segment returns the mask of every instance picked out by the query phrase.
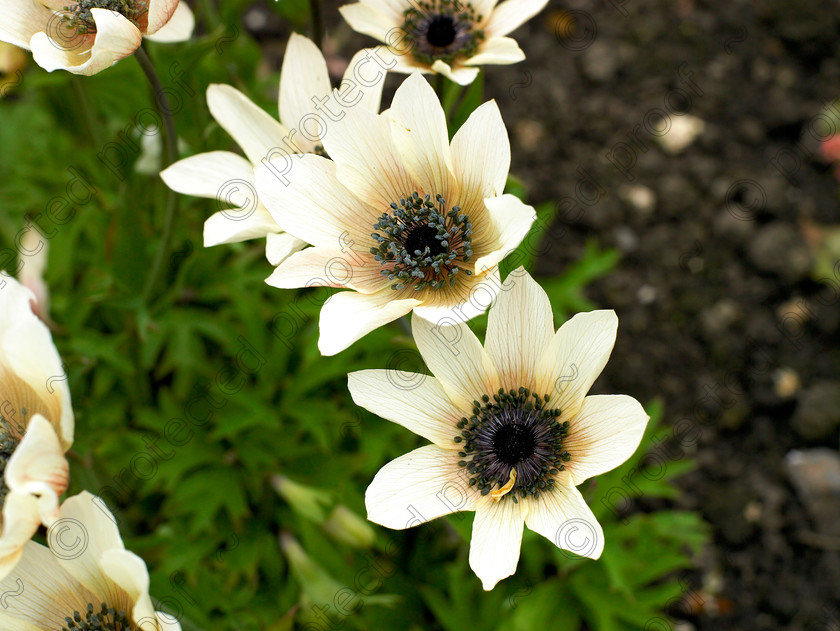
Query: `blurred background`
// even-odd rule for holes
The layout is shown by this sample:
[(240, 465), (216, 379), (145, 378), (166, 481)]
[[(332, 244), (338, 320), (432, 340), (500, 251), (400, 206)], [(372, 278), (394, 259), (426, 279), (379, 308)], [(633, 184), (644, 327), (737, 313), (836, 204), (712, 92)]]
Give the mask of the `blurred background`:
[[(580, 487), (604, 527), (607, 548), (599, 562), (582, 559), (527, 531), (517, 573), (486, 594), (466, 562), (472, 514), (455, 515), (403, 532), (388, 531), (365, 521), (364, 490), (380, 466), (424, 441), (354, 406), (346, 390), (347, 371), (387, 367), (406, 378), (425, 369), (399, 324), (381, 328), (336, 357), (319, 357), (316, 316), (328, 290), (280, 291), (264, 285), (270, 271), (261, 241), (202, 248), (202, 222), (220, 207), (212, 200), (181, 197), (161, 283), (148, 293), (143, 288), (162, 233), (167, 191), (159, 179), (161, 138), (154, 126), (154, 98), (133, 58), (91, 78), (42, 71), (25, 55), (3, 48), (0, 84), (0, 266), (21, 276), (38, 271), (25, 240), (34, 223), (50, 243), (45, 278), (52, 302), (45, 312), (68, 373), (77, 418), (70, 493), (85, 489), (102, 496), (118, 519), (127, 547), (147, 559), (155, 600), (190, 629), (474, 629), (583, 630), (840, 629), (840, 352), (836, 343), (840, 318), (840, 134), (840, 13), (836, 2), (643, 0), (554, 1), (513, 34), (528, 57), (516, 66), (488, 66), (452, 113), (451, 134), (480, 101), (495, 98), (507, 125), (513, 152), (509, 190), (536, 207), (539, 220), (506, 269), (525, 263), (549, 294), (558, 326), (575, 311), (615, 308), (620, 322), (616, 348), (593, 393), (626, 393), (642, 401), (653, 418), (641, 448), (629, 463)], [(181, 157), (212, 150), (238, 150), (206, 110), (205, 91), (209, 83), (231, 83), (276, 117), (279, 69), (290, 33), (310, 34), (307, 0), (203, 0), (190, 3), (198, 19), (195, 39), (184, 44), (148, 46), (175, 112)], [(332, 0), (324, 4), (324, 51), (335, 82), (356, 50), (375, 42), (348, 29)], [(384, 109), (404, 76), (391, 75), (383, 99)], [(482, 336), (486, 317), (471, 323)]]

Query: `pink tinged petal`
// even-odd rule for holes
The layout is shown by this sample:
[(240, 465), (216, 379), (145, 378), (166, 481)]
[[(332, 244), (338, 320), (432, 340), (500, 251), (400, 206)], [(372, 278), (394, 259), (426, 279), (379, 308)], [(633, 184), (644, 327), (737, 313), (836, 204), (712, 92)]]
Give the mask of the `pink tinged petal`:
[(339, 7), (339, 12), (353, 30), (387, 43), (387, 34), (400, 25), (394, 17), (380, 11), (366, 3), (360, 2)]
[(307, 154), (290, 156), (258, 166), (255, 170), (257, 191), (260, 199), (283, 230), (314, 245), (331, 247), (343, 251), (354, 247), (368, 252), (373, 240), (370, 235), (378, 213), (360, 203), (348, 189), (337, 179), (335, 162), (317, 155)]
[(548, 297), (544, 290), (520, 267), (508, 276), (496, 301), (490, 310), (485, 345), (485, 349), (497, 369), (501, 385), (507, 389), (523, 387), (533, 390), (537, 382), (535, 371), (542, 355), (554, 336), (553, 315)]
[(484, 30), (489, 39), (506, 35), (514, 30), (542, 10), (549, 0), (506, 0), (495, 8)]
[(447, 287), (439, 290), (413, 311), (416, 315), (434, 324), (441, 326), (447, 326), (457, 323), (465, 323), (473, 318), (486, 312), (496, 297), (501, 286), (498, 266), (483, 274), (473, 277), (474, 281), (463, 291), (457, 291), (457, 286), (453, 294), (444, 293), (451, 289)]
[(269, 285), (282, 289), (323, 286), (354, 289), (369, 294), (383, 289), (391, 283), (379, 274), (379, 264), (373, 260), (370, 254), (365, 256), (352, 252), (343, 252), (337, 249), (322, 246), (307, 248), (291, 255), (276, 268), (274, 272), (266, 281)]
[[(141, 33), (135, 25), (119, 13), (104, 9), (94, 8), (90, 10), (96, 25), (96, 33), (91, 50), (85, 50), (82, 41), (61, 42), (50, 39), (46, 33), (36, 33), (30, 43), (35, 61), (45, 69), (51, 72), (57, 69), (63, 69), (75, 74), (93, 75), (111, 66), (119, 60), (131, 54), (140, 46), (142, 38)], [(77, 44), (83, 45), (77, 49)]]
[[(321, 102), (331, 95), (332, 90), (326, 63), (323, 55), (315, 44), (306, 37), (293, 33), (288, 42), (282, 65), (279, 92), (279, 112), (280, 120), (287, 128), (299, 130), (310, 128), (305, 119), (314, 116), (323, 118), (316, 108), (316, 101)], [(312, 125), (316, 129), (320, 126)]]
[(499, 387), (495, 385), (498, 379), (491, 362), (477, 338), (467, 325), (462, 323), (445, 326), (434, 324), (415, 314), (412, 318), (412, 332), (419, 351), (429, 369), (437, 378), (446, 393), (456, 406), (466, 411), (471, 410), (473, 401), (478, 400), (484, 394), (491, 394)]
[(287, 233), (268, 233), (266, 236), (266, 257), (271, 265), (276, 266), (280, 264), (291, 255), (301, 250), (307, 245), (305, 241), (299, 239)]
[(504, 65), (516, 63), (525, 60), (525, 54), (514, 39), (506, 37), (492, 37), (481, 46), (478, 53), (464, 62), (465, 66), (492, 65)]
[(123, 590), (128, 596), (133, 605), (131, 616), (140, 630), (150, 630), (155, 629), (157, 618), (149, 593), (149, 577), (147, 568), (143, 560), (135, 554), (124, 549), (116, 549), (104, 550), (100, 562), (103, 574)]
[(386, 49), (382, 47), (359, 50), (351, 59), (345, 72), (335, 97), (343, 107), (358, 107), (375, 114), (379, 113), (382, 91), (389, 67), (394, 63), (384, 57)]
[(195, 17), (189, 6), (184, 2), (180, 2), (168, 21), (160, 27), (157, 31), (153, 32), (148, 30), (146, 34), (147, 39), (160, 43), (173, 43), (186, 41), (191, 38), (195, 24)]
[(480, 272), (487, 270), (495, 266), (516, 249), (528, 233), (536, 217), (536, 210), (531, 206), (525, 204), (515, 196), (510, 194), (505, 194), (497, 197), (485, 198), (484, 204), (494, 225), (497, 236), (497, 249), (477, 259), (475, 265), (476, 270)]
[(572, 459), (566, 466), (574, 485), (578, 485), (587, 479), (609, 471), (624, 463), (637, 449), (642, 439), (649, 417), (637, 400), (627, 395), (594, 395), (585, 397), (582, 407), (570, 422), (569, 436), (564, 440), (564, 446), (572, 455)]
[(211, 113), (216, 120), (233, 138), (243, 150), (251, 163), (255, 165), (284, 155), (295, 150), (290, 143), (289, 132), (275, 119), (256, 105), (242, 93), (229, 85), (211, 84), (207, 91), (207, 102)]
[(152, 34), (161, 29), (171, 18), (176, 11), (179, 5), (179, 0), (150, 0), (148, 7), (148, 25), (146, 29), (147, 33)]
[(9, 460), (4, 474), (6, 482), (14, 493), (39, 495), (38, 507), (42, 523), (48, 526), (58, 518), (58, 498), (67, 488), (69, 477), (69, 467), (59, 440), (52, 425), (42, 415), (35, 415), (28, 423), (25, 434)]
[(471, 84), (479, 74), (479, 68), (463, 67), (454, 68), (440, 60), (435, 60), (431, 66), (431, 70), (446, 77), (457, 84), (464, 86)]
[(256, 198), (253, 170), (251, 163), (240, 155), (226, 151), (213, 151), (195, 155), (178, 161), (161, 171), (160, 176), (169, 188), (186, 195), (223, 200), (232, 206), (245, 207), (251, 206)]
[(499, 581), (515, 573), (519, 557), (526, 510), (526, 502), (513, 503), (511, 500), (495, 501), (484, 499), (477, 504), (470, 545), (469, 564), (482, 583), (484, 590), (491, 591)]
[(477, 205), (484, 206), (484, 198), (494, 198), (503, 194), (509, 170), (511, 157), (508, 135), (498, 107), (495, 101), (489, 101), (478, 107), (456, 133), (453, 138), (450, 147), (454, 172), (459, 183), (462, 207), (469, 208)]
[(382, 292), (371, 294), (363, 294), (352, 291), (340, 292), (330, 297), (321, 309), (320, 318), (320, 336), (318, 345), (322, 355), (331, 356), (340, 352), (371, 331), (408, 313), (420, 302), (414, 299), (392, 300), (392, 290), (387, 289)]
[(354, 403), (381, 417), (398, 424), (427, 439), (444, 449), (457, 450), (461, 447), (453, 439), (461, 432), (455, 426), (464, 415), (450, 400), (437, 380), (427, 375), (404, 372), (397, 367), (384, 370), (364, 370), (348, 374), (348, 386)]
[(525, 521), (528, 528), (550, 540), (561, 549), (568, 550), (580, 556), (596, 559), (602, 554), (604, 546), (604, 537), (603, 530), (578, 490), (572, 486), (558, 483), (551, 492), (541, 493), (537, 499), (528, 498), (528, 510)]
[(4, 17), (0, 22), (0, 41), (7, 42), (28, 50), (30, 46), (30, 41), (34, 34), (47, 30), (51, 20), (55, 19), (53, 12), (36, 0), (0, 0), (0, 13)]
[(442, 194), (450, 206), (456, 203), (451, 196), (456, 193), (445, 114), (433, 89), (420, 73), (413, 73), (400, 85), (395, 94), (389, 111), (392, 119), (392, 131), (396, 147), (406, 168), (434, 200), (435, 194)]
[(14, 568), (21, 556), (23, 547), (37, 531), (41, 523), (38, 507), (38, 500), (33, 495), (10, 492), (5, 498), (2, 508), (2, 534), (0, 534), (0, 579)]
[(214, 214), (205, 221), (203, 235), (204, 247), (210, 247), (222, 244), (239, 242), (251, 239), (264, 237), (281, 230), (267, 210), (260, 204), (254, 209), (232, 209), (218, 212)]
[(399, 530), (410, 528), (454, 512), (474, 510), (476, 503), (476, 493), (468, 487), (468, 481), (464, 475), (464, 469), (457, 464), (457, 453), (434, 445), (427, 445), (414, 450), (390, 462), (379, 471), (366, 491), (365, 500), (369, 520), (386, 527)]
[(539, 392), (552, 395), (548, 406), (561, 409), (563, 420), (569, 420), (577, 414), (583, 403), (586, 394), (607, 363), (616, 339), (618, 320), (613, 310), (599, 310), (585, 313), (579, 313), (562, 325), (555, 335), (540, 361), (537, 375)]

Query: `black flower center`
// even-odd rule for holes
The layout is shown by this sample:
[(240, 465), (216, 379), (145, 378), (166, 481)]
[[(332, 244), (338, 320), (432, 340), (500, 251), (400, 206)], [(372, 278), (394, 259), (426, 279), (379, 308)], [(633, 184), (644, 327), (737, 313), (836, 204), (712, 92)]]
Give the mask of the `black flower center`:
[(148, 12), (148, 0), (79, 0), (77, 3), (64, 7), (62, 21), (64, 25), (80, 34), (89, 34), (97, 32), (91, 9), (98, 8), (114, 11), (121, 14), (139, 28), (139, 20), (141, 16)]
[(437, 59), (451, 65), (456, 58), (469, 58), (477, 52), (479, 43), (485, 36), (483, 30), (475, 28), (484, 16), (477, 15), (471, 4), (455, 0), (415, 0), (410, 8), (404, 11), (404, 22), (402, 30), (416, 60), (431, 65)]
[(94, 606), (88, 603), (84, 616), (76, 610), (71, 617), (65, 617), (66, 626), (62, 627), (61, 631), (136, 631), (136, 627), (122, 610), (116, 610), (102, 602), (99, 612), (95, 612)]
[(472, 274), (464, 265), (472, 256), (471, 243), (472, 226), (467, 215), (461, 214), (459, 206), (453, 206), (449, 211), (443, 196), (436, 195), (436, 203), (431, 201), (430, 194), (422, 198), (415, 192), (391, 204), (391, 212), (383, 214), (373, 227), (378, 231), (371, 234), (378, 246), (369, 248), (375, 259), (382, 265), (381, 274), (393, 282), (391, 289), (400, 290), (411, 284), (416, 291), (429, 287), (436, 291), (447, 284), (453, 287), (458, 273)]
[(541, 397), (525, 388), (506, 392), (503, 388), (491, 397), (486, 394), (473, 403), (472, 417), (462, 419), (456, 424), (461, 433), (454, 438), (455, 443), (463, 443), (459, 465), (468, 469), (469, 485), (474, 486), (484, 495), (491, 494), (497, 501), (509, 496), (515, 502), (530, 495), (538, 498), (539, 493), (552, 490), (555, 484), (555, 477), (572, 457), (562, 444), (569, 431), (569, 421), (558, 421), (562, 411), (544, 407), (550, 396)]

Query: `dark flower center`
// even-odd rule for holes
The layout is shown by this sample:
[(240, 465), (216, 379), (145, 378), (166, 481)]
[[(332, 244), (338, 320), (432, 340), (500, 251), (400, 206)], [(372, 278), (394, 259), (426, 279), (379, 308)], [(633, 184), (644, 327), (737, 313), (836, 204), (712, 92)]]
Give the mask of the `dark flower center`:
[(474, 486), (484, 495), (491, 494), (497, 501), (509, 496), (515, 502), (530, 495), (537, 499), (539, 493), (552, 490), (555, 484), (555, 476), (564, 469), (571, 456), (562, 446), (569, 429), (569, 421), (559, 422), (561, 410), (545, 408), (549, 395), (541, 397), (525, 388), (507, 391), (501, 389), (491, 397), (486, 394), (473, 403), (472, 417), (461, 419), (456, 426), (461, 433), (454, 438), (455, 443), (463, 443), (458, 464), (468, 470), (469, 485)]
[(420, 0), (412, 2), (412, 6), (404, 12), (403, 32), (415, 59), (430, 66), (437, 59), (451, 65), (456, 58), (469, 58), (477, 52), (479, 43), (485, 36), (483, 31), (474, 27), (481, 22), (483, 16), (477, 14), (470, 3), (464, 3), (459, 0)]
[(448, 284), (453, 287), (458, 273), (472, 274), (464, 265), (472, 256), (471, 243), (472, 226), (467, 215), (461, 214), (459, 206), (453, 206), (449, 211), (442, 195), (436, 195), (436, 203), (431, 201), (430, 194), (422, 197), (416, 192), (391, 204), (391, 212), (383, 214), (373, 227), (378, 231), (371, 234), (378, 246), (369, 249), (382, 266), (381, 274), (393, 282), (391, 289), (399, 290), (411, 284), (416, 291), (429, 287), (436, 290)]
[(139, 28), (139, 18), (148, 12), (148, 0), (79, 0), (76, 4), (65, 6), (62, 21), (64, 25), (80, 34), (89, 34), (96, 33), (96, 26), (90, 9), (99, 8), (118, 12)]
[(136, 631), (135, 625), (126, 615), (124, 611), (108, 607), (106, 603), (102, 603), (99, 612), (95, 613), (94, 605), (88, 603), (84, 616), (77, 611), (74, 612), (72, 617), (65, 617), (66, 626), (62, 627), (61, 631)]

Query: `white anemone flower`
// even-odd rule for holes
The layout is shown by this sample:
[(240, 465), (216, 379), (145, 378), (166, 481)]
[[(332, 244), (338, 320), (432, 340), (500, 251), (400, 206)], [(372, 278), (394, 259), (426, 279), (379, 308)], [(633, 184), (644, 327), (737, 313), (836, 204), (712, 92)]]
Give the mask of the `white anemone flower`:
[(542, 10), (548, 0), (507, 0), (497, 6), (498, 0), (362, 0), (356, 3), (340, 7), (341, 14), (354, 30), (384, 42), (395, 56), (396, 64), (394, 71), (409, 73), (416, 70), (441, 74), (460, 85), (469, 85), (475, 78), (481, 65), (504, 65), (516, 63), (525, 59), (525, 55), (514, 39), (505, 36)]
[(226, 150), (203, 153), (178, 161), (160, 173), (167, 186), (179, 193), (218, 200), (220, 209), (204, 223), (204, 247), (265, 237), (268, 262), (276, 266), (289, 255), (303, 248), (306, 242), (283, 232), (258, 198), (254, 183), (253, 167), (280, 155), (322, 152), (320, 132), (324, 127), (324, 120), (337, 115), (346, 107), (357, 107), (375, 113), (379, 111), (382, 89), (386, 73), (372, 49), (361, 50), (351, 59), (337, 93), (333, 94), (325, 59), (315, 44), (304, 36), (293, 33), (287, 46), (281, 70), (279, 93), (279, 122), (230, 85), (213, 84), (207, 90), (207, 101), (212, 115), (243, 149), (247, 159)]
[(392, 529), (403, 529), (458, 511), (475, 511), (469, 561), (487, 591), (516, 570), (524, 524), (562, 548), (597, 560), (605, 547), (602, 529), (576, 487), (589, 478), (607, 472), (624, 462), (638, 448), (649, 418), (637, 400), (625, 395), (586, 395), (608, 360), (616, 338), (617, 318), (611, 309), (577, 314), (555, 332), (548, 295), (520, 268), (507, 279), (490, 313), (484, 347), (467, 326), (439, 327), (415, 315), (412, 320), (415, 343), (434, 377), (374, 370), (350, 373), (349, 388), (355, 403), (433, 442), (391, 461), (379, 471), (365, 494), (369, 520)]
[(180, 625), (174, 616), (155, 611), (149, 593), (149, 573), (141, 557), (125, 549), (113, 516), (96, 497), (86, 491), (67, 499), (62, 505), (59, 519), (47, 535), (49, 548), (31, 541), (25, 546), (22, 558), (13, 572), (0, 582), (0, 588), (7, 596), (0, 612), (0, 627), (17, 631), (56, 631), (69, 628), (80, 631), (180, 631)]
[(330, 297), (321, 308), (319, 348), (324, 355), (334, 355), (378, 327), (411, 312), (440, 324), (463, 322), (486, 310), (499, 288), (498, 263), (519, 245), (536, 217), (534, 209), (510, 194), (503, 194), (510, 163), (510, 145), (498, 107), (492, 100), (477, 108), (449, 143), (445, 114), (433, 90), (419, 73), (414, 73), (397, 90), (390, 109), (378, 116), (356, 107), (330, 124), (322, 142), (331, 160), (315, 155), (299, 155), (287, 176), (274, 161), (256, 168), (258, 194), (280, 227), (314, 246), (291, 255), (266, 282), (278, 288), (325, 286), (349, 288)]
[(66, 490), (68, 482), (68, 466), (64, 454), (73, 442), (74, 421), (66, 375), (48, 329), (32, 310), (33, 293), (10, 276), (0, 273), (0, 402), (0, 501), (2, 505), (2, 521), (0, 525), (0, 577), (5, 576), (18, 561), (24, 545), (42, 524), (49, 525), (57, 518), (59, 496)]
[(160, 42), (177, 42), (189, 39), (194, 28), (194, 16), (189, 7), (178, 0), (0, 0), (0, 12), (3, 16), (0, 26), (0, 40), (31, 50), (36, 63), (50, 72), (60, 69), (76, 74), (93, 75), (111, 66), (121, 59), (133, 53), (140, 45), (143, 37)]

